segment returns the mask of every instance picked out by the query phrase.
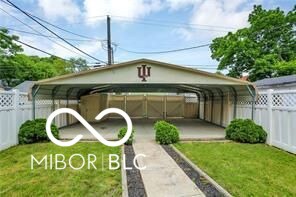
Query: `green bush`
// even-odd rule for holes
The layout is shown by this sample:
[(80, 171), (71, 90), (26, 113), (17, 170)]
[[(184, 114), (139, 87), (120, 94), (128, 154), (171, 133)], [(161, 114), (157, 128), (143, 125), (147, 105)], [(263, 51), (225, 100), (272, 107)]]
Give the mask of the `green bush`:
[[(118, 135), (118, 139), (122, 139), (125, 135), (127, 131), (127, 129), (128, 128), (124, 127), (120, 129)], [(131, 136), (129, 138), (125, 143), (125, 145), (132, 145), (134, 138), (134, 134), (135, 132), (133, 128)]]
[(267, 137), (267, 133), (266, 132), (262, 127), (262, 126), (255, 124), (252, 120), (248, 119), (236, 119), (232, 121), (231, 122), (226, 129), (226, 139), (230, 139), (236, 141), (244, 143), (265, 143)]
[[(22, 144), (27, 144), (45, 141), (49, 141), (49, 138), (47, 137), (46, 128), (46, 119), (36, 119), (34, 120), (29, 120), (22, 124), (19, 130), (18, 139), (19, 137), (19, 143)], [(54, 137), (58, 139), (59, 134), (59, 130), (58, 129), (55, 125), (51, 125), (51, 130)]]
[(175, 143), (179, 141), (179, 132), (177, 128), (173, 125), (165, 121), (157, 121), (154, 125), (155, 134), (155, 138), (158, 143), (166, 145)]

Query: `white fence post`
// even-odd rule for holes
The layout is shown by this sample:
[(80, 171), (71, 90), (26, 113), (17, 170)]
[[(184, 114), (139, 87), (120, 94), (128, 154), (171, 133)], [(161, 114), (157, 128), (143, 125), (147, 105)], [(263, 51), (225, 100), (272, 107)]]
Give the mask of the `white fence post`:
[(12, 139), (16, 145), (17, 143), (18, 145), (18, 135), (19, 123), (19, 119), (20, 103), (20, 95), (19, 90), (15, 89), (13, 91), (14, 95), (13, 96), (14, 100), (13, 105), (14, 111), (13, 109), (14, 125), (15, 129), (14, 130), (14, 134), (13, 132), (14, 138)]
[(267, 143), (271, 145), (272, 144), (273, 132), (273, 120), (272, 122), (273, 118), (272, 116), (273, 110), (272, 112), (273, 106), (273, 89), (268, 89), (267, 92), (267, 102), (268, 118), (268, 136)]

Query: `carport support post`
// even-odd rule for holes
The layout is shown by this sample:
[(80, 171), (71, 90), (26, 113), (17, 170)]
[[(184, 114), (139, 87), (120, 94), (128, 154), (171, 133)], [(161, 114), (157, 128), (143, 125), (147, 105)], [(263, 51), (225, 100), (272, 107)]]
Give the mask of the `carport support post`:
[(167, 95), (166, 95), (163, 97), (164, 101), (164, 110), (163, 114), (165, 121), (167, 117)]
[[(66, 108), (69, 108), (69, 97), (73, 90), (73, 88), (69, 88), (71, 89), (67, 90), (66, 99)], [(70, 117), (68, 112), (66, 115), (66, 123), (68, 127), (70, 122), (69, 117)]]
[[(55, 109), (55, 96), (57, 91), (59, 87), (60, 86), (57, 86), (53, 88), (52, 91), (52, 96), (51, 94), (52, 100), (52, 113)], [(55, 118), (54, 121), (53, 119), (54, 123), (56, 123)]]
[(237, 93), (235, 89), (235, 88), (232, 87), (231, 89), (233, 90), (234, 101), (233, 106), (234, 104), (233, 109), (233, 119), (236, 119), (237, 113)]
[(206, 120), (206, 107), (207, 97), (205, 93), (204, 96), (204, 108), (203, 119)]
[(51, 105), (52, 111), (52, 113), (55, 109), (55, 104), (54, 93), (55, 87), (52, 91), (51, 95), (52, 103), (52, 107)]
[(255, 112), (255, 101), (256, 103), (255, 95), (253, 95), (252, 98), (252, 110), (251, 119), (254, 120)]
[(200, 104), (201, 104), (200, 100), (200, 96), (197, 92), (196, 95), (198, 100), (197, 107), (198, 108), (197, 111), (197, 117), (199, 120), (200, 116)]
[[(67, 113), (66, 116), (66, 123), (68, 127), (69, 125), (69, 113)], [(69, 99), (67, 95), (66, 102), (66, 108), (69, 108)]]
[(221, 104), (220, 102), (221, 105), (220, 108), (220, 126), (223, 126), (223, 122), (224, 118), (223, 119), (224, 111), (224, 94), (222, 90), (220, 89), (218, 89), (218, 92), (220, 96), (221, 101), (220, 99)]
[(124, 98), (124, 111), (127, 112), (127, 95), (125, 93)]
[(211, 97), (211, 121), (213, 124), (213, 116), (214, 102), (214, 96), (212, 92)]
[(247, 86), (249, 92), (252, 97), (252, 108), (251, 115), (251, 119), (254, 120), (255, 112), (255, 108), (256, 96), (256, 92), (251, 90), (250, 86)]
[(35, 87), (35, 85), (32, 89), (32, 119), (35, 120), (36, 118), (36, 96), (39, 90), (39, 86)]
[(224, 96), (222, 91), (221, 98), (221, 106), (220, 111), (221, 109), (220, 114), (220, 125), (223, 126), (223, 122), (224, 116), (223, 118), (224, 112)]

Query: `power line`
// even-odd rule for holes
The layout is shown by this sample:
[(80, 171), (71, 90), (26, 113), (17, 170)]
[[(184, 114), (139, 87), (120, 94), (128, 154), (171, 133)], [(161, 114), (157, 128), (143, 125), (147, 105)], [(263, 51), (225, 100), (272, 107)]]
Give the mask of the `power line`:
[[(0, 10), (7, 14), (8, 15), (21, 23), (32, 30), (38, 33), (38, 34), (47, 37), (45, 36), (47, 35), (43, 34), (29, 25), (25, 23), (21, 20), (17, 18), (17, 17), (13, 15), (1, 8), (0, 9)], [(47, 39), (56, 44), (69, 51), (78, 55), (82, 55), (77, 52), (72, 50), (57, 42), (49, 38), (47, 38)], [(3, 0), (1, 1), (4, 2)]]
[[(55, 28), (70, 34), (80, 37), (84, 38), (91, 41), (91, 40), (96, 41), (102, 41), (105, 39), (100, 39), (93, 37), (87, 36), (80, 34), (74, 32), (61, 27), (43, 19), (39, 17), (37, 17), (37, 16), (30, 13), (28, 13), (28, 14), (37, 19)], [(12, 27), (19, 27), (19, 25), (10, 25), (10, 29)], [(76, 22), (78, 23), (67, 23), (70, 24), (84, 24), (80, 22), (78, 22), (80, 23)], [(38, 24), (32, 24), (32, 26), (36, 26)], [(11, 5), (5, 2), (3, 3), (5, 3), (10, 6), (11, 6)], [(0, 0), (2, 1), (4, 0)]]
[[(23, 10), (23, 12), (24, 12), (29, 15), (47, 24), (60, 30), (76, 36), (82, 37), (89, 40), (102, 41), (103, 41), (103, 39), (99, 39), (83, 35), (73, 32), (56, 25), (37, 16)], [(4, 0), (0, 0), (4, 3), (11, 7), (17, 8), (13, 6), (10, 1), (5, 2)]]
[(29, 14), (8, 0), (5, 0), (8, 2), (14, 7), (21, 12), (37, 23), (48, 31), (56, 36), (66, 43), (82, 53), (95, 60), (103, 63), (107, 63), (106, 62), (95, 57), (91, 55), (80, 49), (68, 41), (63, 38), (53, 31), (44, 25)]
[(103, 39), (99, 39), (83, 35), (67, 30), (61, 27), (47, 21), (41, 18), (30, 13), (26, 13), (33, 17), (47, 24), (60, 30), (76, 36), (77, 36), (91, 40), (102, 41), (103, 41)]
[[(154, 22), (158, 20), (152, 20), (150, 21), (148, 20), (130, 19), (126, 17), (122, 17), (114, 16), (118, 20), (131, 23), (135, 23), (147, 25), (151, 25), (165, 27), (173, 28), (178, 27), (186, 27), (191, 29), (195, 29), (209, 31), (224, 32), (228, 32), (232, 30), (236, 30), (238, 28), (229, 28), (231, 27), (225, 28), (227, 27), (222, 28), (221, 26), (203, 25), (198, 25), (187, 23), (179, 23), (169, 22), (172, 24), (168, 24), (168, 22), (162, 21), (166, 23), (164, 23)], [(209, 27), (207, 28), (202, 28), (198, 26)], [(123, 18), (125, 19), (122, 19)], [(215, 28), (217, 29), (214, 29)], [(227, 29), (229, 30), (226, 30)]]
[[(196, 23), (187, 23), (176, 21), (167, 20), (151, 19), (146, 19), (148, 18), (143, 19), (134, 17), (130, 17), (115, 15), (109, 15), (115, 18), (123, 18), (127, 20), (125, 21), (129, 21), (133, 22), (138, 21), (147, 22), (147, 21), (160, 23), (171, 24), (181, 25), (185, 26), (196, 27), (210, 27), (222, 29), (229, 29), (234, 30), (238, 28), (236, 27), (223, 26), (215, 25), (198, 24)], [(92, 16), (85, 19), (89, 19), (91, 20), (95, 18), (100, 18), (104, 16)]]
[(210, 67), (196, 67), (188, 66), (184, 66), (186, 67), (196, 69), (204, 69), (213, 70), (217, 70), (217, 68), (212, 68), (214, 67), (210, 68), (212, 67), (208, 68)]
[[(26, 46), (33, 49), (48, 55), (51, 56), (59, 58), (63, 60), (67, 61), (69, 61), (65, 59), (58, 56), (54, 55), (53, 54), (39, 48), (33, 46), (29, 44), (19, 40), (15, 39), (12, 40), (16, 42), (17, 42)], [(2, 35), (8, 38), (10, 38), (9, 36), (5, 35), (5, 34), (0, 32)]]
[(123, 47), (118, 46), (118, 48), (122, 50), (130, 53), (139, 54), (159, 54), (170, 53), (183, 51), (190, 50), (194, 49), (199, 48), (210, 46), (210, 44), (206, 44), (202, 45), (190, 47), (177, 49), (170, 50), (160, 51), (134, 51), (122, 48)]
[[(44, 37), (56, 39), (60, 39), (58, 38), (53, 36), (38, 34), (33, 32), (23, 31), (25, 30), (20, 30), (9, 27), (0, 26), (0, 28), (3, 28), (8, 30), (22, 33), (34, 35)], [(64, 36), (64, 39), (73, 41), (88, 42), (92, 41), (94, 40), (86, 39), (81, 39), (69, 38), (65, 38)]]
[(184, 64), (184, 66), (198, 67), (200, 66), (205, 67), (203, 66), (210, 67), (216, 67), (219, 65), (209, 64)]
[[(185, 26), (175, 25), (171, 25), (156, 23), (146, 22), (142, 22), (129, 20), (123, 19), (118, 19), (121, 21), (130, 23), (134, 23), (146, 25), (158, 26), (162, 27), (175, 28), (177, 27), (180, 28)], [(200, 30), (208, 31), (217, 32), (229, 32), (229, 30), (221, 30), (213, 29), (201, 28), (189, 27), (191, 26), (187, 27), (187, 28)]]
[(68, 60), (52, 54), (43, 50), (33, 46), (24, 42), (17, 40), (13, 40), (20, 43), (28, 47), (36, 50), (51, 56), (56, 57), (63, 60), (68, 61)]

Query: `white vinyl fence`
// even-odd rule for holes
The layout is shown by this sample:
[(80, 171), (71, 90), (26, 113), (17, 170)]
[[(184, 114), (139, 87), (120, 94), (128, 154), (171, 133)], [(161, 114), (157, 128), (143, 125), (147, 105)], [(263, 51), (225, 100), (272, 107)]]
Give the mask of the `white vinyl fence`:
[[(256, 123), (262, 125), (268, 133), (268, 138), (267, 143), (293, 153), (296, 154), (296, 90), (277, 91), (269, 90), (268, 91), (259, 93), (255, 108), (255, 114), (254, 119)], [(32, 118), (32, 103), (28, 99), (28, 95), (24, 93), (20, 93), (16, 91), (0, 92), (0, 151), (14, 145), (18, 144), (18, 131), (21, 124)], [(47, 118), (52, 111), (52, 101), (48, 100), (36, 99), (36, 118)], [(243, 98), (238, 98), (237, 114), (237, 118), (250, 118), (251, 116), (252, 108), (251, 101)], [(67, 121), (66, 114), (62, 114), (56, 118), (56, 124), (58, 127), (67, 126)], [(59, 101), (55, 101), (55, 109), (63, 107), (66, 107), (66, 101)], [(78, 110), (78, 105), (77, 101), (71, 101), (69, 107)], [(77, 120), (70, 115), (69, 124), (75, 123)]]
[[(267, 143), (290, 152), (296, 154), (296, 90), (292, 90), (274, 91), (270, 89), (269, 91), (259, 93), (258, 98), (256, 102), (255, 109), (254, 120), (257, 124), (262, 125), (264, 129), (268, 132), (268, 136)], [(250, 118), (251, 110), (251, 104), (249, 101), (245, 101), (241, 99), (237, 108), (237, 118)]]
[[(7, 148), (18, 144), (18, 134), (19, 128), (21, 124), (28, 120), (32, 120), (32, 102), (28, 100), (28, 93), (21, 93), (17, 90), (12, 91), (8, 91), (0, 92), (0, 151)], [(36, 99), (36, 118), (47, 118), (52, 111), (52, 100), (41, 100)], [(58, 127), (66, 126), (67, 122), (66, 114), (62, 114), (56, 118), (55, 123)], [(63, 101), (56, 101), (55, 105), (55, 109), (63, 107), (66, 107), (66, 103)], [(77, 110), (77, 101), (72, 101), (69, 107)], [(70, 117), (70, 124), (75, 122), (74, 118)]]

